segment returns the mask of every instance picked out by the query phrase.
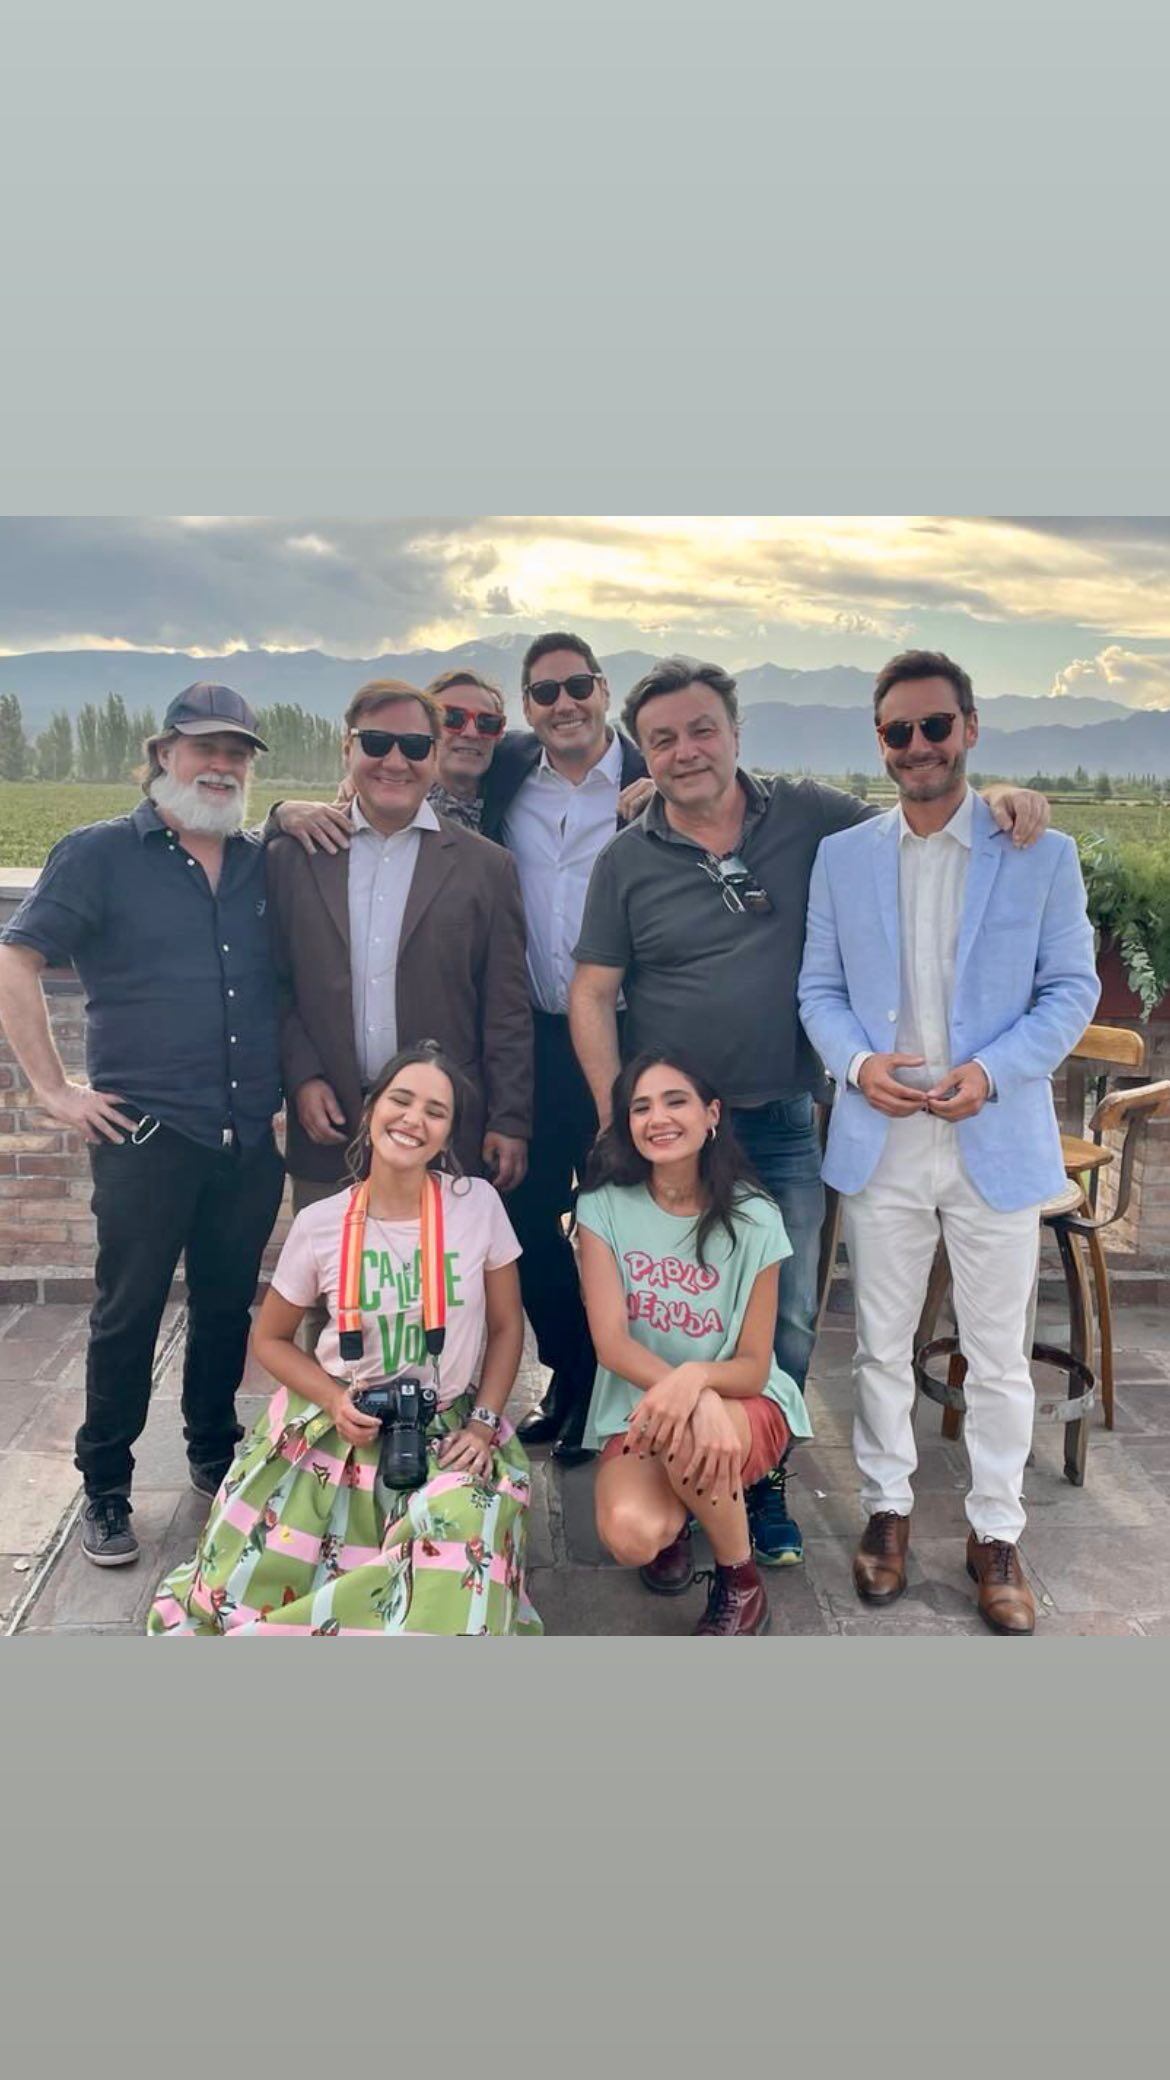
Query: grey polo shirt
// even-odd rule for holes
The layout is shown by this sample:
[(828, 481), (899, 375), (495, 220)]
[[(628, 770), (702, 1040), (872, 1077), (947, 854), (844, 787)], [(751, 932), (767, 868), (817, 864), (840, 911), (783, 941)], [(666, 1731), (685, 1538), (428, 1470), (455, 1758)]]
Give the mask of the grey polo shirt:
[(590, 880), (576, 961), (621, 969), (627, 1014), (622, 1050), (627, 1058), (644, 1049), (680, 1049), (728, 1103), (739, 1108), (756, 1107), (813, 1090), (819, 1079), (818, 1061), (799, 1023), (796, 989), (803, 954), (809, 878), (820, 840), (876, 813), (858, 799), (810, 780), (759, 780), (740, 771), (748, 811), (737, 854), (772, 901), (768, 915), (735, 913), (700, 864), (703, 849), (670, 828), (657, 795), (640, 818), (617, 834), (600, 853)]

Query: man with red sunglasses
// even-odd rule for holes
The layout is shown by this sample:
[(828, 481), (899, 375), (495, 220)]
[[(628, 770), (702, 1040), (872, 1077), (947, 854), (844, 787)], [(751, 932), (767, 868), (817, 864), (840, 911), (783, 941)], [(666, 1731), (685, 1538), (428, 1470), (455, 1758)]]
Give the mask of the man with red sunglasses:
[(441, 729), (436, 745), (437, 778), (427, 797), (437, 813), (476, 832), (482, 829), (483, 799), (481, 790), (506, 725), (504, 698), (499, 688), (488, 678), (464, 666), (441, 672), (425, 689), (441, 706)]
[(823, 1176), (842, 1196), (844, 1234), (853, 1274), (857, 1338), (853, 1443), (868, 1522), (852, 1566), (856, 1592), (870, 1605), (890, 1605), (906, 1588), (915, 1452), (913, 1342), (940, 1233), (949, 1254), (960, 1343), (967, 1365), (965, 1434), (971, 1474), (966, 1561), (984, 1622), (1001, 1635), (1029, 1635), (1036, 1608), (1016, 1550), (1025, 1519), (1021, 1494), (1035, 1408), (1026, 1330), (1038, 1259), (1041, 1206), (1066, 1183), (1050, 1079), (1092, 1018), (1099, 997), (1092, 936), (1075, 846), (1067, 835), (1048, 830), (1032, 847), (1014, 847), (966, 780), (966, 760), (979, 731), (968, 673), (942, 653), (911, 651), (892, 659), (876, 678), (873, 710), (881, 756), (901, 798), (895, 810), (822, 840), (812, 871), (799, 1000), (804, 1027), (838, 1083)]

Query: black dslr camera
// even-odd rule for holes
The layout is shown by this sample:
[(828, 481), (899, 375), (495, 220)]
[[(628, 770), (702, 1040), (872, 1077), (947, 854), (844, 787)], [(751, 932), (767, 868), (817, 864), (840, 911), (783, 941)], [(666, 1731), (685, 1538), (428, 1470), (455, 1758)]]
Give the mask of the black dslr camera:
[(437, 1408), (437, 1394), (413, 1375), (403, 1375), (384, 1382), (374, 1383), (353, 1394), (353, 1404), (359, 1411), (380, 1421), (382, 1432), (378, 1474), (389, 1488), (404, 1489), (421, 1486), (427, 1478), (426, 1429)]

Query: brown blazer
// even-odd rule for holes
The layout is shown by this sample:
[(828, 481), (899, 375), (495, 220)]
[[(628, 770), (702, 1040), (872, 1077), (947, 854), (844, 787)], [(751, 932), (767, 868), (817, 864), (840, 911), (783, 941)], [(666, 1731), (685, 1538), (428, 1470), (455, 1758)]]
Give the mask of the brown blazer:
[[(396, 978), (397, 1023), (400, 1045), (434, 1037), (464, 1072), (476, 1096), (456, 1142), (456, 1153), (470, 1175), (482, 1172), (482, 1139), (487, 1130), (526, 1139), (531, 1133), (533, 1043), (522, 903), (515, 865), (506, 850), (441, 818), (439, 832), (423, 830), (403, 919)], [(361, 1078), (353, 1028), (348, 899), (348, 853), (305, 852), (296, 840), (280, 836), (267, 847), (267, 877), (274, 953), (280, 985), (282, 1070), (287, 1099), (287, 1163), (292, 1177), (324, 1183), (345, 1177), (345, 1148), (309, 1141), (296, 1114), (295, 1091), (310, 1078), (324, 1077), (344, 1108), (349, 1136), (356, 1134), (362, 1107)]]

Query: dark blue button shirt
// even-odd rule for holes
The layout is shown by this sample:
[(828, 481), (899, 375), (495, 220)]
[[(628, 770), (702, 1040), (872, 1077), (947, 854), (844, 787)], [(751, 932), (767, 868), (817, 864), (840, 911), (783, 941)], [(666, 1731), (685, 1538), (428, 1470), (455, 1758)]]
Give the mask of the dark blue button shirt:
[(132, 814), (78, 829), (55, 845), (35, 886), (3, 931), (4, 941), (33, 947), (51, 965), (74, 964), (86, 995), (88, 1076), (94, 1088), (111, 1091), (198, 1143), (220, 1147), (234, 1132), (245, 1147), (262, 1140), (280, 1103), (277, 991), (267, 921), (263, 837), (250, 831), (226, 839), (219, 885), (213, 894), (207, 876), (145, 800)]

